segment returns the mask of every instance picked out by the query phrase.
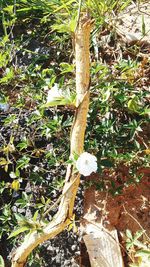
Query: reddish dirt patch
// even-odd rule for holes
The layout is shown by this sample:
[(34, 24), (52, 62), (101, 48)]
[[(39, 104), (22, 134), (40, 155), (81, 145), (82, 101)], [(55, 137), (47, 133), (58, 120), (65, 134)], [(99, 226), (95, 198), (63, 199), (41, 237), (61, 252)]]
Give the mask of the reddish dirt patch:
[[(132, 232), (136, 232), (137, 230), (141, 230), (141, 226), (142, 227), (147, 231), (147, 234), (150, 234), (150, 201), (149, 203), (150, 197), (150, 183), (148, 187), (146, 183), (145, 185), (145, 180), (149, 180), (144, 178), (143, 178), (142, 182), (138, 185), (131, 185), (127, 188), (123, 188), (123, 193), (121, 196), (117, 196), (113, 197), (109, 195), (107, 201), (106, 210), (108, 211), (108, 215), (107, 217), (111, 225), (115, 226), (118, 230), (123, 231), (126, 229), (130, 229)], [(97, 194), (97, 199), (99, 199), (101, 195)]]
[[(127, 187), (124, 186), (120, 195), (113, 196), (111, 193), (105, 192), (101, 192), (96, 190), (95, 186), (92, 186), (85, 191), (84, 214), (89, 214), (90, 219), (90, 214), (94, 213), (94, 220), (97, 222), (102, 222), (104, 227), (108, 228), (115, 227), (120, 235), (125, 234), (126, 229), (128, 229), (133, 233), (139, 230), (145, 230), (147, 235), (150, 236), (150, 169), (146, 168), (147, 169), (140, 169), (137, 174), (143, 173), (144, 175), (140, 183), (136, 184), (132, 184)], [(99, 178), (98, 175), (94, 175), (88, 179), (98, 182)], [(91, 217), (92, 221), (93, 221), (93, 214)], [(127, 173), (125, 177), (128, 177)], [(110, 177), (108, 175), (107, 179)], [(113, 178), (111, 175), (111, 179)]]

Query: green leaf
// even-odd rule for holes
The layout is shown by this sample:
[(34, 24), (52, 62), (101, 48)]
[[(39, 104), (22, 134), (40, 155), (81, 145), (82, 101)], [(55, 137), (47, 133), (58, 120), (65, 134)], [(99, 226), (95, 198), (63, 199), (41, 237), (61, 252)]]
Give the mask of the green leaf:
[(18, 223), (24, 221), (26, 221), (26, 217), (20, 214), (15, 213), (15, 217), (18, 222)]
[(142, 257), (146, 256), (150, 256), (150, 250), (140, 250), (136, 252), (136, 256), (142, 256), (140, 257), (144, 256)]
[(18, 235), (23, 232), (27, 231), (28, 230), (29, 232), (29, 228), (25, 226), (21, 227), (20, 227), (15, 230), (9, 235), (8, 239), (9, 239)]
[(139, 108), (138, 99), (136, 96), (134, 97), (128, 101), (127, 105), (129, 110), (135, 112), (139, 112)]
[(25, 139), (17, 145), (17, 149), (18, 147), (20, 151), (27, 148), (28, 146), (28, 141), (29, 140)]
[(56, 106), (63, 105), (62, 102), (63, 104), (64, 97), (56, 97), (54, 100), (43, 105), (42, 107), (51, 107)]
[(24, 207), (26, 207), (27, 203), (27, 201), (23, 199), (19, 199), (15, 202), (23, 208)]
[[(54, 13), (58, 13), (58, 11), (60, 11), (62, 9), (66, 9), (68, 12), (68, 7), (66, 6), (70, 6), (73, 2), (74, 4), (75, 0), (69, 0), (71, 1), (66, 1), (66, 3), (64, 3), (56, 9), (55, 8)], [(64, 2), (63, 0), (62, 2)]]
[(79, 156), (78, 154), (74, 152), (73, 154), (73, 158), (76, 162), (78, 160)]
[(73, 160), (70, 159), (66, 161), (66, 164), (73, 164)]
[(17, 9), (17, 13), (23, 13), (28, 12), (32, 10), (37, 10), (40, 8), (37, 6), (38, 7), (34, 6), (30, 6), (32, 7), (20, 8), (22, 9)]
[(137, 239), (141, 237), (145, 231), (141, 230), (140, 230), (136, 232), (134, 238), (135, 239)]
[(42, 205), (43, 203), (45, 206), (45, 199), (42, 195), (41, 198)]
[(144, 111), (141, 112), (140, 115), (149, 115), (150, 117), (150, 108), (145, 108)]
[(20, 177), (20, 172), (17, 168), (15, 172), (16, 176), (16, 177)]
[(33, 219), (33, 221), (36, 221), (39, 213), (38, 209), (34, 214)]
[(61, 74), (68, 73), (69, 72), (73, 72), (74, 70), (74, 66), (75, 65), (71, 64), (65, 62), (61, 62), (63, 63), (60, 63), (61, 70)]
[(106, 102), (110, 97), (111, 93), (109, 89), (103, 93), (102, 96), (102, 102)]
[(14, 72), (12, 68), (8, 68), (6, 74), (3, 78), (0, 79), (0, 84), (4, 84), (3, 83), (5, 84), (9, 82), (9, 81), (13, 79), (11, 78), (14, 78)]
[(52, 26), (52, 30), (53, 29), (59, 32), (60, 33), (71, 33), (71, 30), (68, 24), (58, 24), (60, 25), (56, 24)]
[(0, 160), (0, 164), (1, 166), (9, 164), (9, 163), (6, 159), (1, 157)]
[(9, 5), (6, 7), (2, 9), (10, 14), (13, 14), (14, 6), (12, 5)]
[(2, 256), (0, 254), (0, 267), (5, 267), (5, 264)]
[(131, 231), (128, 229), (126, 231), (126, 236), (130, 239), (132, 240), (133, 238)]
[(35, 205), (37, 206), (36, 207), (39, 209), (43, 208), (44, 205), (40, 203), (39, 203)]
[(131, 0), (126, 0), (128, 1), (122, 1), (123, 3), (121, 6), (120, 10), (121, 10), (125, 9), (128, 5), (129, 4), (131, 3)]
[(9, 115), (6, 119), (3, 120), (5, 121), (3, 121), (5, 125), (8, 125), (14, 122), (16, 118), (16, 115), (14, 114)]
[(49, 107), (60, 106), (69, 105), (67, 106), (71, 105), (74, 105), (74, 97), (72, 101), (72, 97), (68, 98), (62, 97), (57, 97), (59, 98), (55, 98), (54, 101), (49, 102), (41, 106), (41, 108), (45, 108)]
[(17, 160), (17, 169), (22, 169), (27, 167), (30, 160), (30, 158), (26, 156), (23, 156), (23, 157)]
[(132, 246), (133, 248), (133, 242), (128, 242), (126, 245), (126, 249), (129, 250)]

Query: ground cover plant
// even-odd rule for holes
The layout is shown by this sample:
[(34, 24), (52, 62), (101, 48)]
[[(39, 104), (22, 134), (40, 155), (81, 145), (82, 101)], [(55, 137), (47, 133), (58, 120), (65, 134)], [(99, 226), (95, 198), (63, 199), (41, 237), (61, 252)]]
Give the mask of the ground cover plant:
[[(52, 220), (58, 208), (55, 204), (61, 195), (64, 184), (64, 179), (69, 157), (69, 149), (70, 131), (75, 111), (74, 104), (76, 93), (75, 88), (74, 35), (80, 13), (88, 10), (94, 23), (90, 43), (91, 61), (90, 104), (87, 122), (84, 150), (96, 156), (98, 165), (98, 179), (88, 179), (82, 178), (78, 192), (73, 217), (68, 228), (56, 238), (41, 245), (30, 255), (26, 266), (79, 266), (80, 258), (80, 245), (79, 222), (82, 212), (83, 188), (89, 188), (93, 185), (100, 192), (108, 192), (112, 197), (111, 202), (120, 200), (121, 196), (132, 186), (140, 191), (143, 185), (149, 190), (149, 124), (150, 116), (149, 97), (150, 71), (149, 60), (150, 46), (149, 42), (124, 42), (117, 30), (117, 19), (120, 13), (132, 4), (141, 9), (140, 4), (148, 6), (148, 1), (52, 1), (44, 0), (34, 1), (18, 0), (1, 1), (0, 18), (1, 23), (0, 36), (0, 175), (0, 234), (1, 240), (0, 244), (1, 266), (10, 266), (12, 257), (15, 250), (21, 243), (26, 234), (35, 230), (40, 231), (39, 217), (45, 223)], [(140, 232), (135, 228), (118, 229), (123, 232), (122, 243), (125, 249), (125, 266), (148, 266), (150, 256), (148, 235), (150, 230), (147, 223), (142, 227), (143, 220), (149, 222), (148, 207), (146, 206), (146, 213), (140, 214), (144, 219), (135, 218), (141, 226)], [(54, 88), (65, 92), (65, 97), (59, 94), (56, 103), (47, 106), (49, 89)], [(143, 18), (141, 26), (143, 37), (147, 34), (147, 24), (149, 20), (145, 21), (147, 11), (143, 11)], [(125, 196), (123, 201), (129, 201)], [(47, 212), (51, 206), (51, 210)]]

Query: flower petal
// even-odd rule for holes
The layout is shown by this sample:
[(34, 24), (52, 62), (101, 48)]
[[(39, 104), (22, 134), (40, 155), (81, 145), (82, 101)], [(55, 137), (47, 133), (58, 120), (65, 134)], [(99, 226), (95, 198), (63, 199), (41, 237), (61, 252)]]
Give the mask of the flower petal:
[(53, 102), (56, 98), (60, 98), (63, 97), (62, 90), (58, 88), (58, 85), (57, 84), (53, 84), (55, 85), (48, 91), (47, 102), (50, 103), (48, 102)]
[(78, 169), (79, 173), (85, 176), (87, 176), (91, 174), (92, 172), (96, 172), (97, 170), (97, 158), (93, 155), (91, 155), (91, 154), (87, 152), (83, 152), (78, 159), (76, 163), (76, 168)]

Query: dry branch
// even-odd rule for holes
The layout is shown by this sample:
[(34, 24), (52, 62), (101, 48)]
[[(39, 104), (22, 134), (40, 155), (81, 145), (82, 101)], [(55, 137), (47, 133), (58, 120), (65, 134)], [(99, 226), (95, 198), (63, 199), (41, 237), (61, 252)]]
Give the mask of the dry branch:
[[(80, 155), (83, 150), (84, 140), (86, 125), (87, 114), (89, 106), (89, 88), (90, 74), (89, 70), (90, 66), (89, 45), (89, 38), (90, 34), (91, 22), (86, 16), (80, 20), (79, 25), (76, 31), (75, 36), (76, 65), (76, 82), (77, 104), (77, 109), (75, 114), (74, 121), (71, 134), (71, 145), (70, 157), (72, 158), (74, 153)], [(73, 212), (74, 202), (76, 194), (80, 180), (80, 175), (74, 173), (73, 165), (69, 165), (67, 169), (66, 178), (61, 201), (59, 207), (58, 211), (51, 222), (44, 226), (41, 232), (34, 231), (30, 234), (26, 236), (22, 244), (17, 249), (14, 254), (12, 258), (12, 267), (21, 267), (25, 266), (28, 256), (32, 251), (35, 248), (40, 244), (49, 239), (53, 238), (65, 229), (70, 222)]]

